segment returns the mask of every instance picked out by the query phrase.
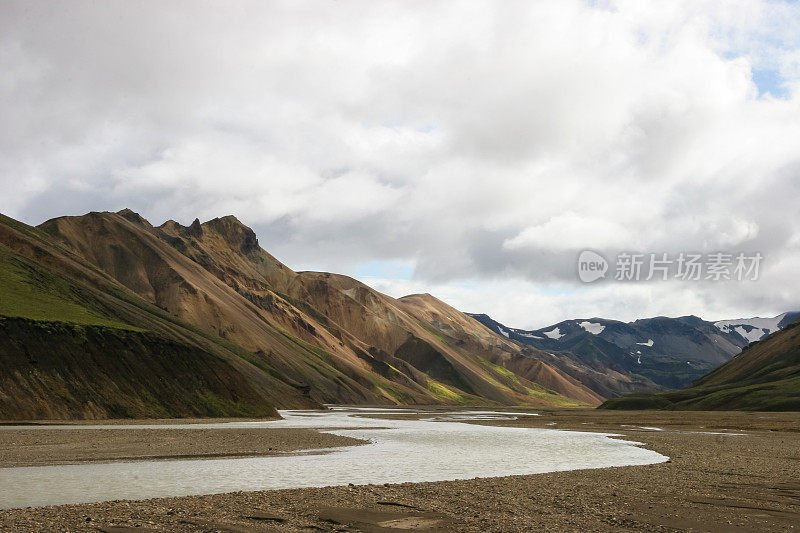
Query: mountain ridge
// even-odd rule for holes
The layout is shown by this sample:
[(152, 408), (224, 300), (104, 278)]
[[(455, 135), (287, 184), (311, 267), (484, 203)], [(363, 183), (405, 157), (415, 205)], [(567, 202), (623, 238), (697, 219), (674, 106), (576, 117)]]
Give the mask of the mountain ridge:
[[(569, 354), (595, 369), (605, 373), (616, 371), (626, 376), (629, 380), (610, 384), (603, 391), (606, 397), (639, 392), (682, 388), (729, 360), (749, 344), (748, 339), (735, 330), (726, 328), (719, 322), (713, 323), (692, 315), (677, 317), (659, 316), (626, 322), (598, 317), (565, 320), (536, 330), (525, 330), (509, 327), (484, 314), (470, 314), (499, 334), (541, 350), (560, 354), (565, 357)], [(789, 317), (792, 313), (786, 313), (780, 317)]]
[[(3, 259), (2, 272), (12, 272), (12, 261), (26, 261), (38, 275), (58, 276), (71, 285), (63, 299), (76, 291), (93, 292), (93, 316), (183, 345), (196, 345), (233, 364), (231, 373), (249, 376), (243, 383), (258, 383), (255, 401), (263, 412), (274, 413), (274, 407), (305, 407), (327, 403), (395, 404), (433, 403), (483, 405), (597, 405), (606, 399), (574, 378), (544, 361), (546, 354), (506, 341), (469, 317), (429, 295), (393, 299), (349, 277), (329, 273), (295, 272), (262, 249), (254, 231), (231, 215), (183, 226), (171, 219), (157, 227), (128, 208), (115, 213), (99, 212), (51, 219), (34, 228), (5, 217), (0, 218), (0, 245), (9, 251)], [(44, 411), (59, 417), (105, 417), (124, 412), (140, 417), (142, 408), (82, 410), (47, 392), (46, 387), (39, 391), (38, 409), (25, 411), (0, 394), (0, 418), (40, 417)], [(63, 317), (70, 326), (77, 315), (68, 311), (40, 317), (44, 303), (25, 316), (23, 297), (0, 307), (0, 316), (55, 324)], [(217, 412), (175, 405), (152, 411), (172, 416), (229, 414), (220, 407)], [(44, 349), (34, 333), (39, 326), (30, 323), (26, 339), (8, 339), (29, 351)], [(102, 389), (90, 374), (81, 374), (71, 386)], [(21, 378), (7, 375), (2, 389), (21, 390)], [(105, 385), (118, 389), (127, 376), (117, 373)], [(151, 364), (158, 366), (165, 355), (155, 348), (154, 344)], [(32, 287), (35, 283), (13, 278), (12, 287)], [(131, 404), (141, 405), (138, 391), (127, 391)], [(22, 356), (18, 362), (21, 375), (32, 372)], [(52, 372), (58, 372), (59, 359), (51, 359)], [(57, 378), (52, 387), (62, 387)]]

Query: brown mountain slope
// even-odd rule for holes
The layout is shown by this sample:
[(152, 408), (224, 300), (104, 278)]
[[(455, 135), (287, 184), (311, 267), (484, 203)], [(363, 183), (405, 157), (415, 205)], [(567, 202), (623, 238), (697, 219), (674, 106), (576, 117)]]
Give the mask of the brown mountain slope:
[(404, 309), (438, 330), (440, 334), (455, 339), (456, 344), (464, 351), (480, 355), (480, 361), (491, 366), (497, 370), (511, 373), (534, 384), (534, 390), (529, 392), (534, 395), (543, 393), (541, 388), (590, 405), (598, 405), (604, 398), (579, 381), (544, 360), (547, 354), (516, 343), (498, 335), (476, 320), (428, 294), (403, 296), (399, 301)]
[[(185, 242), (201, 252), (200, 242), (208, 250), (221, 241), (223, 250), (216, 255), (231, 253), (240, 260), (243, 249), (235, 250), (237, 235), (221, 235), (214, 230), (215, 222), (207, 223), (209, 230), (198, 237), (188, 234), (185, 241), (168, 242), (168, 235), (131, 212), (115, 213), (92, 213), (79, 217), (64, 217), (45, 222), (40, 227), (100, 269), (157, 306), (203, 330), (214, 333), (241, 346), (253, 354), (255, 364), (282, 380), (307, 387), (312, 397), (321, 402), (382, 403), (388, 400), (374, 382), (384, 380), (372, 367), (381, 367), (368, 356), (362, 359), (313, 319), (271, 291), (257, 279), (239, 275), (234, 262), (202, 265), (180, 251), (181, 243)], [(398, 385), (407, 400), (421, 402), (427, 394), (422, 390), (407, 389)], [(236, 277), (224, 275), (235, 271)]]
[(0, 419), (48, 418), (97, 418), (127, 416), (275, 416), (274, 406), (318, 406), (300, 391), (260, 370), (243, 358), (248, 352), (220, 338), (193, 328), (136, 295), (99, 269), (92, 266), (42, 232), (0, 214)]
[[(502, 344), (498, 337), (466, 315), (429, 296), (432, 306), (439, 309), (447, 309), (455, 321), (469, 325), (473, 330), (464, 329), (445, 331), (439, 327), (437, 316), (412, 304), (413, 299), (408, 297), (397, 300), (380, 293), (349, 277), (325, 273), (305, 272), (301, 274), (314, 305), (357, 337), (373, 347), (373, 354), (395, 366), (399, 365), (398, 360), (411, 365), (457, 393), (479, 396), (503, 403), (563, 403), (563, 399), (548, 396), (538, 384), (527, 381), (490, 362)], [(578, 386), (569, 390), (572, 399), (588, 403), (596, 403), (597, 399)]]
[(641, 384), (630, 377), (606, 367), (599, 371), (586, 364), (578, 357), (571, 353), (543, 351), (500, 335), (480, 320), (457, 310), (429, 295), (410, 295), (399, 300), (407, 305), (408, 310), (414, 309), (418, 316), (424, 316), (430, 324), (446, 333), (454, 334), (457, 329), (467, 333), (469, 337), (487, 342), (495, 348), (486, 356), (489, 361), (543, 386), (572, 398), (580, 398), (587, 403), (592, 404), (617, 395), (619, 390), (629, 392)]
[(631, 373), (619, 368), (613, 368), (599, 364), (589, 364), (580, 356), (570, 352), (544, 352), (539, 356), (550, 365), (557, 369), (562, 373), (571, 377), (603, 398), (610, 398), (641, 391), (658, 390), (661, 388), (648, 379)]
[[(254, 232), (231, 217), (225, 217), (202, 224), (195, 220), (189, 230), (172, 221), (160, 227), (179, 240), (177, 245), (184, 253), (203, 265), (236, 290), (255, 302), (265, 296), (258, 291), (271, 290), (318, 320), (338, 338), (356, 350), (366, 350), (371, 356), (390, 365), (432, 393), (442, 392), (438, 386), (431, 390), (427, 378), (431, 377), (447, 386), (457, 388), (462, 400), (474, 402), (476, 396), (503, 403), (543, 402), (539, 391), (532, 399), (528, 390), (515, 383), (504, 383), (508, 378), (487, 365), (473, 362), (468, 354), (454, 352), (452, 346), (438, 335), (433, 327), (403, 308), (399, 301), (382, 294), (351, 278), (335, 274), (309, 272), (295, 273), (259, 247)], [(599, 403), (600, 397), (588, 393), (578, 384), (564, 389), (582, 402)], [(501, 339), (489, 330), (481, 327), (483, 336), (496, 343)], [(480, 326), (469, 317), (451, 308), (461, 321)], [(438, 401), (452, 399), (439, 396)]]
[[(91, 213), (82, 217), (62, 217), (39, 226), (97, 267), (137, 293), (180, 318), (251, 350), (258, 363), (277, 377), (309, 388), (313, 398), (330, 403), (487, 403), (551, 405), (573, 402), (599, 404), (599, 397), (551, 369), (546, 385), (536, 383), (491, 363), (503, 341), (485, 327), (478, 337), (457, 338), (442, 332), (409, 303), (404, 304), (347, 277), (320, 273), (295, 273), (259, 247), (255, 233), (231, 216), (185, 227), (171, 220), (157, 228), (129, 210), (118, 213)], [(462, 323), (475, 321), (452, 309)]]

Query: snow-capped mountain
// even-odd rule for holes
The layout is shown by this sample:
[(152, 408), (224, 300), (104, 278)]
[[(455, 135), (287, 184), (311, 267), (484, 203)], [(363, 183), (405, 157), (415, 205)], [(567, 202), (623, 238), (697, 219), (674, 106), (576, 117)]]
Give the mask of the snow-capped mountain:
[(535, 330), (516, 329), (497, 322), (486, 315), (470, 315), (488, 327), (506, 337), (545, 351), (573, 354), (599, 371), (620, 371), (643, 377), (658, 385), (668, 388), (684, 387), (733, 357), (750, 343), (778, 330), (800, 317), (800, 313), (785, 313), (772, 318), (726, 320), (713, 323), (694, 316), (649, 318), (637, 320), (629, 323), (595, 317), (568, 320)]
[(759, 317), (727, 320), (718, 321), (713, 324), (721, 330), (725, 332), (730, 332), (734, 331), (746, 339), (750, 343), (761, 340), (767, 336), (781, 329), (787, 325), (800, 318), (800, 312), (788, 312), (772, 317), (763, 318)]

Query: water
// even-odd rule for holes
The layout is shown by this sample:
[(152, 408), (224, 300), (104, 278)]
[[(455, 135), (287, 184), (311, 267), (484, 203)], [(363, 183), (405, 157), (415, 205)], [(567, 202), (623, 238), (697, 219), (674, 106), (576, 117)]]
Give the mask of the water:
[[(153, 426), (69, 426), (73, 428), (88, 427), (133, 431), (139, 428), (224, 427), (309, 428), (371, 441), (368, 445), (336, 448), (295, 455), (226, 459), (151, 461), (10, 468), (0, 468), (0, 508), (7, 508), (128, 499), (139, 499), (232, 492), (355, 484), (437, 481), (528, 474), (578, 469), (651, 464), (666, 461), (667, 457), (643, 448), (632, 442), (609, 438), (609, 434), (563, 431), (552, 429), (497, 427), (463, 423), (463, 420), (512, 418), (518, 414), (488, 411), (437, 412), (422, 420), (390, 420), (358, 416), (381, 414), (381, 410), (338, 408), (329, 411), (282, 411), (283, 421)], [(392, 413), (413, 414), (413, 409), (392, 411)]]

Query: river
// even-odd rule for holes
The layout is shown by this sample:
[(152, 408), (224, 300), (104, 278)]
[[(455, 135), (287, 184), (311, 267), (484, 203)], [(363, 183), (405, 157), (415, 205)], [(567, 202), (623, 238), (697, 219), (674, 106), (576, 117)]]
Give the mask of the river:
[[(275, 421), (185, 425), (41, 426), (42, 429), (100, 427), (115, 431), (133, 431), (145, 427), (171, 428), (186, 427), (310, 428), (371, 441), (369, 445), (345, 447), (268, 457), (125, 462), (8, 468), (0, 468), (0, 508), (5, 508), (205, 494), (353, 484), (373, 484), (434, 481), (530, 474), (567, 470), (651, 464), (666, 461), (667, 457), (628, 441), (612, 438), (607, 434), (535, 428), (504, 427), (466, 423), (471, 420), (507, 419), (532, 414), (495, 411), (458, 411), (421, 414), (410, 409), (333, 408), (327, 411), (280, 411), (284, 419)], [(416, 419), (397, 419), (375, 418), (383, 414), (420, 414)], [(14, 427), (6, 426), (3, 431), (13, 431)]]

